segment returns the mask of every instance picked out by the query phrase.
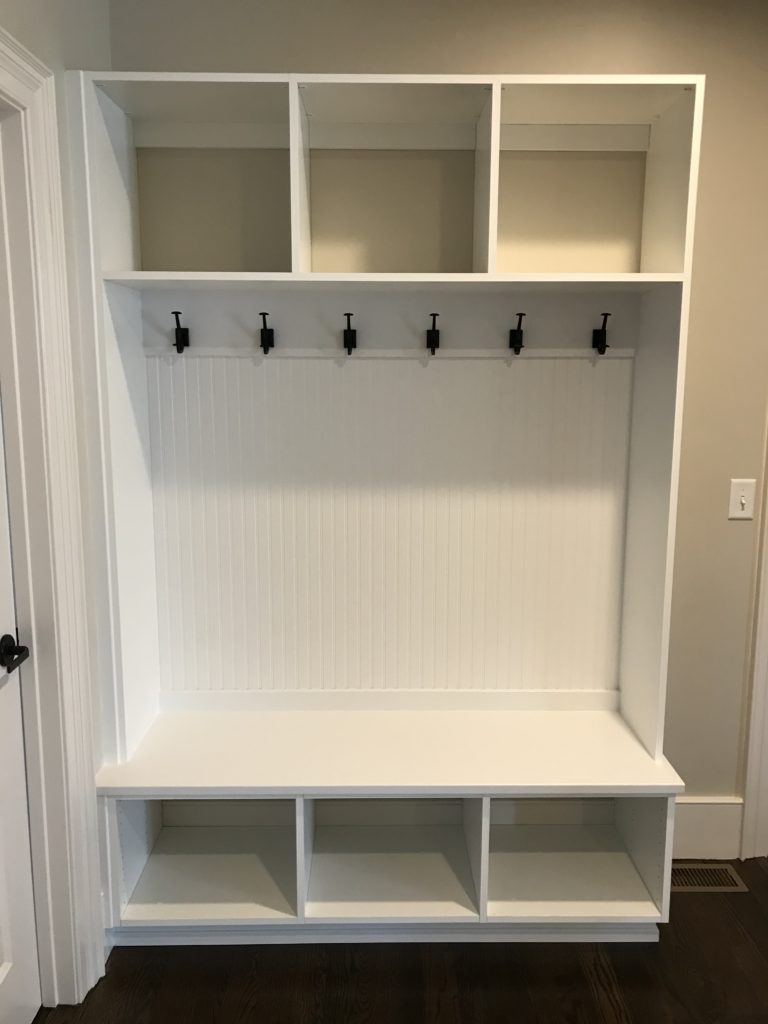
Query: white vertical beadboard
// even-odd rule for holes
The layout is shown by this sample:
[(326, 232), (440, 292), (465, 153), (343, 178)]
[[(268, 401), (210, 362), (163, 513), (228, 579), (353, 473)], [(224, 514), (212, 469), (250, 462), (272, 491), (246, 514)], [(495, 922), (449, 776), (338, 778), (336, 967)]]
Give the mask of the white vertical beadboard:
[(163, 688), (167, 690), (424, 689), (615, 689), (617, 679), (632, 363), (629, 359), (432, 360), (231, 359), (148, 357)]

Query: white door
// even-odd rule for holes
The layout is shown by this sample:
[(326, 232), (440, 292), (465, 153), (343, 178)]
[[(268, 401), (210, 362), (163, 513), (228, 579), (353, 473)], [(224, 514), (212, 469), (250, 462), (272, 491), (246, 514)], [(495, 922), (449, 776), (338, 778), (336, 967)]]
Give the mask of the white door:
[[(21, 706), (21, 668), (12, 668), (15, 657), (0, 657), (12, 667), (10, 673), (5, 665), (0, 665), (0, 1024), (30, 1024), (40, 1006), (41, 1000), (34, 911), (25, 764)], [(0, 634), (15, 634), (15, 622), (4, 452), (0, 429)]]
[[(25, 758), (21, 705), (22, 667), (13, 668), (0, 642), (0, 1024), (30, 1024), (41, 1004), (40, 982), (34, 912)], [(10, 644), (15, 643), (16, 621), (13, 584), (4, 444), (2, 432), (2, 398), (8, 379), (10, 339), (16, 326), (9, 284), (14, 266), (8, 243), (8, 215), (14, 208), (8, 161), (16, 152), (8, 152), (7, 120), (0, 123), (0, 369), (0, 533), (0, 637), (7, 634)], [(16, 208), (22, 205), (16, 196)]]

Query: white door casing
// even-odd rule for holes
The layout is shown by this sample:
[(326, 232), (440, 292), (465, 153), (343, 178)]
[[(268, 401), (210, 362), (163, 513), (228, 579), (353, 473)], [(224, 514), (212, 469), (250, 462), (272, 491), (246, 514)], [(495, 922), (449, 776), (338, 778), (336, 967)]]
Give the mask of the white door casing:
[(7, 305), (12, 314), (0, 348), (0, 372), (18, 629), (35, 654), (24, 666), (22, 703), (40, 977), (44, 1005), (79, 1002), (104, 971), (104, 937), (101, 913), (94, 777), (93, 717), (80, 492), (80, 475), (55, 87), (53, 73), (0, 28), (0, 138), (6, 214), (3, 265), (9, 267)]

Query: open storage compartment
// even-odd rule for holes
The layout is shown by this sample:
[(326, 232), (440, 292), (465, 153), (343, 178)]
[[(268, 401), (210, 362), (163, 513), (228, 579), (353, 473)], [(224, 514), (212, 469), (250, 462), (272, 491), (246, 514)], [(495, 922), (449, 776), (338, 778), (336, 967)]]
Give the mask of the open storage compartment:
[(508, 921), (570, 921), (593, 922), (620, 920), (625, 923), (666, 920), (668, 908), (667, 865), (669, 854), (668, 834), (672, 800), (664, 796), (558, 800), (516, 799), (491, 800), (488, 890), (488, 919)]
[(502, 86), (499, 180), (497, 272), (682, 272), (684, 260), (694, 103), (692, 86), (678, 85), (507, 84)]
[(407, 922), (463, 922), (479, 920), (478, 897), (480, 886), (482, 827), (482, 799), (448, 800), (375, 800), (329, 800), (305, 801), (305, 851), (308, 880), (305, 918), (330, 923), (350, 921)]
[(118, 897), (121, 926), (215, 925), (284, 923), (296, 918), (296, 873), (295, 802), (290, 800), (230, 801), (153, 801), (127, 800), (113, 802), (114, 826), (122, 864), (122, 886)]
[(247, 82), (143, 80), (113, 75), (98, 81), (91, 110), (93, 135), (98, 139), (96, 174), (97, 204), (104, 213), (100, 235), (104, 270), (212, 271), (249, 271), (278, 272), (291, 270), (289, 123), (288, 81)]
[(299, 263), (295, 269), (347, 273), (367, 272), (452, 273), (487, 270), (493, 92), (491, 85), (438, 84), (316, 83), (299, 83), (295, 170), (304, 214), (299, 220), (302, 241)]

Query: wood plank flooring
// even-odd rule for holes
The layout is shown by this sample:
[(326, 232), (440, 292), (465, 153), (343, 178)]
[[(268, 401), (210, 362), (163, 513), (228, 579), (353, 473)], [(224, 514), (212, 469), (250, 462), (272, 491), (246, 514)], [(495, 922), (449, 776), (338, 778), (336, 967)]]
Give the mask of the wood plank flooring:
[(312, 1024), (564, 1024), (768, 1024), (768, 860), (760, 859), (736, 865), (752, 891), (748, 893), (673, 895), (672, 923), (662, 928), (659, 945), (519, 945), (515, 944), (122, 948), (112, 952), (105, 977), (82, 1006), (41, 1012), (35, 1024)]

